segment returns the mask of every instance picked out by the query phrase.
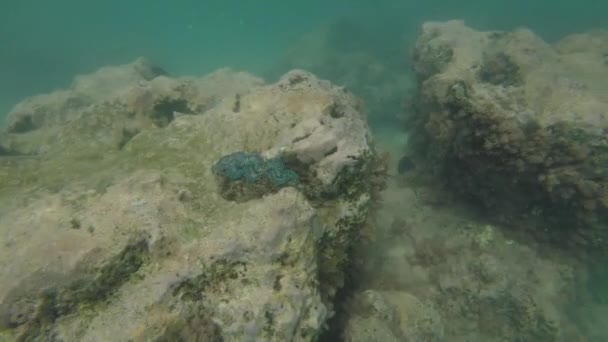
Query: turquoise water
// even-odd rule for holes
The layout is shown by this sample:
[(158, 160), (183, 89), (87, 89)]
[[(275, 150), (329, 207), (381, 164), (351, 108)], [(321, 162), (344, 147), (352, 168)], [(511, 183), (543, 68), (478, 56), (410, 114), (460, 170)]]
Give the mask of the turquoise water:
[(101, 66), (129, 62), (138, 56), (145, 56), (176, 74), (200, 74), (226, 66), (262, 74), (276, 66), (280, 61), (286, 49), (304, 34), (341, 18), (353, 18), (374, 36), (374, 45), (362, 48), (373, 49), (377, 47), (390, 48), (402, 43), (402, 37), (412, 39), (422, 21), (461, 18), (478, 28), (506, 29), (524, 24), (551, 41), (565, 34), (605, 25), (608, 5), (598, 1), (475, 1), (457, 2), (444, 0), (416, 1), (378, 1), (350, 0), (291, 2), (274, 0), (260, 1), (213, 0), (199, 1), (109, 1), (87, 2), (73, 0), (43, 1), (25, 0), (21, 1), (3, 1), (0, 6), (0, 113), (5, 113), (23, 97), (66, 86), (75, 74), (92, 71)]
[[(575, 284), (563, 293), (573, 307), (561, 308), (585, 338), (579, 341), (605, 341), (608, 336), (605, 319), (608, 315), (608, 273), (603, 263), (592, 264), (586, 276), (570, 275), (559, 266), (562, 255), (555, 256), (529, 241), (523, 241), (516, 231), (512, 236), (491, 225), (457, 205), (446, 209), (444, 194), (426, 194), (397, 184), (395, 173), (401, 161), (405, 169), (415, 168), (414, 162), (404, 156), (409, 137), (400, 117), (417, 85), (409, 56), (422, 22), (464, 19), (469, 26), (481, 30), (511, 30), (518, 27), (528, 27), (550, 44), (569, 34), (608, 28), (608, 2), (588, 0), (583, 1), (479, 0), (464, 1), (442, 0), (411, 1), (369, 0), (313, 0), (304, 2), (267, 0), (102, 1), (48, 0), (2, 1), (0, 8), (0, 123), (14, 105), (26, 97), (67, 87), (75, 75), (92, 72), (103, 66), (130, 63), (142, 55), (174, 76), (206, 74), (223, 67), (250, 72), (271, 82), (290, 69), (302, 68), (340, 85), (345, 85), (365, 102), (369, 121), (380, 151), (390, 153), (390, 185), (379, 212), (379, 223), (388, 233), (367, 251), (367, 277), (387, 278), (379, 284), (368, 278), (353, 286), (353, 294), (368, 285), (378, 291), (395, 288), (410, 291), (421, 298), (428, 296), (434, 279), (416, 279), (416, 274), (404, 274), (384, 268), (395, 254), (418, 248), (411, 259), (413, 273), (420, 267), (434, 268), (443, 259), (475, 252), (448, 229), (464, 217), (479, 225), (463, 224), (468, 234), (479, 234), (470, 240), (485, 246), (495, 244), (505, 247), (487, 264), (499, 266), (487, 273), (500, 272), (503, 263), (517, 270), (529, 260), (508, 259), (504, 254), (512, 245), (518, 257), (531, 255), (540, 268), (525, 274), (506, 275), (514, 288), (519, 278), (536, 285), (536, 289), (553, 293), (552, 276), (559, 275)], [(478, 324), (492, 327), (493, 314), (531, 320), (541, 333), (553, 328), (535, 315), (535, 308), (527, 307), (525, 298), (520, 301), (521, 307), (494, 307), (498, 301), (469, 303), (467, 294), (457, 293), (453, 296), (477, 309), (481, 318), (488, 309), (489, 321)], [(275, 180), (278, 189), (299, 179), (291, 170), (286, 179)], [(342, 334), (340, 322), (332, 321), (332, 333)], [(460, 266), (470, 273), (483, 272), (468, 264)], [(10, 164), (14, 158), (0, 146), (0, 152)], [(442, 240), (433, 238), (425, 229), (429, 231), (444, 233)], [(419, 224), (424, 234), (417, 236), (411, 222)], [(402, 203), (420, 204), (422, 208), (402, 208)], [(397, 237), (389, 235), (400, 229), (406, 232)], [(530, 322), (514, 321), (513, 325), (527, 326)], [(459, 313), (444, 313), (457, 321)], [(484, 273), (479, 278), (503, 277)], [(282, 161), (275, 171), (284, 171)], [(508, 292), (511, 288), (493, 290)], [(539, 280), (527, 281), (536, 275)]]

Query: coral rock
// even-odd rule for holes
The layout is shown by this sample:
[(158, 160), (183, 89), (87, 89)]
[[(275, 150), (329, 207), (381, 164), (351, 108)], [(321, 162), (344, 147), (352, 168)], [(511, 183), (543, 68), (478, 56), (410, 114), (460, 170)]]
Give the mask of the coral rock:
[(547, 44), (529, 30), (519, 29), (512, 32), (482, 32), (473, 30), (460, 21), (430, 22), (423, 25), (414, 53), (414, 67), (421, 79), (415, 114), (411, 117), (414, 148), (435, 172), (447, 178), (454, 189), (486, 206), (490, 210), (508, 217), (535, 218), (564, 228), (551, 231), (553, 240), (568, 244), (581, 229), (587, 231), (585, 240), (579, 240), (586, 249), (607, 251), (601, 241), (606, 241), (608, 214), (604, 199), (608, 190), (608, 98), (605, 91), (608, 87), (608, 69), (603, 58), (608, 34), (594, 33), (569, 36), (554, 45)]
[[(232, 341), (311, 341), (318, 337), (331, 314), (333, 296), (343, 284), (344, 262), (366, 216), (370, 195), (370, 171), (374, 160), (365, 119), (352, 95), (305, 72), (291, 73), (278, 83), (266, 85), (254, 76), (225, 69), (204, 77), (172, 78), (141, 60), (129, 65), (102, 68), (95, 73), (78, 77), (70, 89), (31, 98), (17, 105), (1, 138), (4, 151), (29, 154), (25, 157), (0, 156), (0, 318), (0, 340), (131, 341), (165, 340)], [(228, 201), (218, 193), (212, 166), (223, 157), (237, 152), (261, 154), (258, 158), (274, 191), (249, 201)], [(281, 187), (295, 175), (275, 159), (283, 152), (304, 176), (299, 188)], [(326, 193), (338, 184), (331, 196), (313, 196)], [(337, 103), (340, 111), (329, 110)]]

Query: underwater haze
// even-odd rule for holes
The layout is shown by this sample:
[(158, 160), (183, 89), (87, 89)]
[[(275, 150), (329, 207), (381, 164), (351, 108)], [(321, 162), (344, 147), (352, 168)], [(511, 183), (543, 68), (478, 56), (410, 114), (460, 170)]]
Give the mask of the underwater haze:
[[(288, 2), (275, 0), (259, 1), (216, 0), (196, 1), (118, 1), (88, 2), (64, 0), (49, 2), (26, 0), (22, 1), (6, 1), (0, 4), (0, 76), (0, 113), (7, 113), (13, 105), (23, 97), (67, 86), (74, 75), (94, 70), (104, 65), (128, 62), (139, 56), (145, 56), (175, 74), (201, 74), (225, 66), (263, 74), (279, 62), (285, 50), (307, 32), (342, 18), (352, 18), (364, 28), (371, 27), (374, 43), (389, 49), (402, 42), (401, 35), (410, 38), (416, 34), (420, 23), (430, 20), (463, 19), (473, 26), (482, 29), (507, 29), (525, 25), (550, 41), (569, 33), (608, 26), (605, 15), (608, 5), (598, 1), (537, 1), (475, 0), (459, 3), (444, 0), (418, 1), (377, 1), (351, 0)], [(357, 36), (343, 38), (357, 40)]]
[(591, 0), (424, 0), (209, 0), (51, 1), (0, 1), (0, 341), (267, 341), (368, 342), (427, 341), (608, 342), (608, 18), (608, 2)]

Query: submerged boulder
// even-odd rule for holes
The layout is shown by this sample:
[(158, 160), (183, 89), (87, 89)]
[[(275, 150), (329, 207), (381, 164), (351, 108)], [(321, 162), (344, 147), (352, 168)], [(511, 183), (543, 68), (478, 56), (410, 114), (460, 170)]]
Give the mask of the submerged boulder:
[(531, 229), (538, 236), (581, 251), (588, 250), (607, 252), (605, 242), (608, 238), (608, 107), (608, 68), (606, 62), (607, 32), (598, 32), (570, 36), (551, 46), (527, 29), (520, 29), (510, 32), (481, 32), (468, 27), (461, 21), (424, 23), (414, 50), (414, 67), (419, 79), (419, 88), (414, 111), (410, 118), (413, 151), (426, 162), (428, 168), (448, 181), (451, 188), (481, 204), (495, 216), (507, 222), (520, 221), (552, 227), (547, 233), (545, 229)]
[[(172, 78), (141, 59), (132, 64), (105, 68), (89, 75), (79, 76), (70, 89), (30, 98), (16, 106), (0, 139), (4, 148), (28, 156), (18, 158), (0, 155), (0, 340), (83, 340), (140, 341), (156, 340), (229, 341), (312, 341), (319, 335), (333, 311), (332, 299), (343, 283), (351, 249), (367, 216), (375, 157), (365, 119), (354, 96), (304, 71), (291, 71), (274, 84), (266, 85), (254, 76), (225, 69), (202, 78)], [(226, 200), (217, 173), (227, 181), (249, 181), (241, 177), (255, 176), (252, 183), (271, 185), (271, 189), (239, 201)], [(230, 156), (253, 156), (265, 174), (240, 174), (243, 159), (226, 160)]]

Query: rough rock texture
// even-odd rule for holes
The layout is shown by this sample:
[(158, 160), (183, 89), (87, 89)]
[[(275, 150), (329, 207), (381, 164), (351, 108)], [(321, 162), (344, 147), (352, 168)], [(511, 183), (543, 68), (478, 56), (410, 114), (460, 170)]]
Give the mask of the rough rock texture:
[(445, 23), (431, 22), (423, 25), (414, 52), (414, 67), (420, 82), (416, 106), (411, 125), (413, 149), (426, 161), (435, 172), (448, 179), (450, 186), (482, 204), (493, 213), (500, 213), (506, 223), (518, 217), (550, 227), (547, 235), (545, 229), (534, 229), (539, 236), (581, 250), (607, 252), (608, 224), (608, 65), (607, 59), (608, 33), (598, 32), (570, 36), (551, 46), (528, 30), (521, 29), (510, 32), (481, 32), (473, 30), (460, 21), (450, 21)]
[(415, 341), (485, 341), (489, 342), (512, 341), (570, 341), (605, 340), (607, 335), (598, 320), (606, 319), (597, 303), (579, 300), (588, 294), (578, 286), (584, 279), (580, 262), (547, 250), (540, 251), (539, 246), (509, 236), (507, 227), (488, 224), (458, 205), (439, 205), (425, 200), (425, 189), (419, 186), (398, 188), (391, 182), (383, 194), (384, 204), (375, 214), (378, 218), (375, 243), (367, 251), (359, 289), (346, 306), (350, 316), (344, 324), (345, 339), (350, 342)]
[(440, 341), (445, 338), (441, 317), (431, 303), (425, 303), (413, 295), (403, 291), (384, 291), (366, 290), (354, 298), (354, 304), (362, 314), (351, 317), (345, 332), (345, 340), (350, 342), (361, 341), (377, 342), (408, 341)]
[[(142, 59), (132, 64), (103, 68), (92, 74), (78, 77), (69, 89), (30, 98), (16, 106), (0, 139), (3, 153), (0, 161), (0, 340), (100, 341), (314, 341), (332, 314), (331, 300), (342, 284), (350, 249), (367, 214), (370, 198), (372, 169), (375, 161), (365, 120), (353, 95), (303, 71), (292, 71), (270, 86), (247, 74), (221, 70), (203, 78), (172, 78)], [(240, 203), (222, 198), (211, 167), (224, 156), (241, 151), (261, 154), (266, 158), (281, 157), (301, 181), (294, 185)]]

